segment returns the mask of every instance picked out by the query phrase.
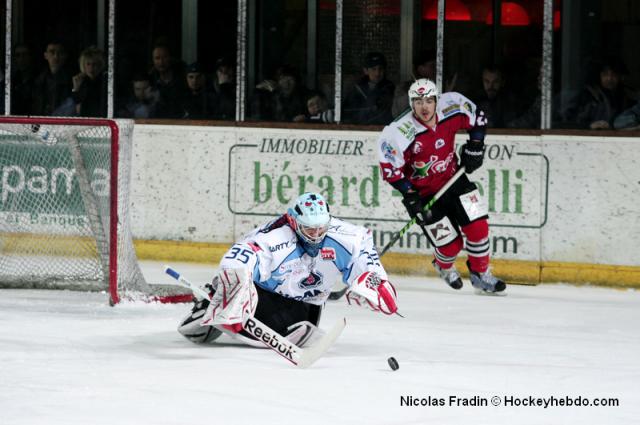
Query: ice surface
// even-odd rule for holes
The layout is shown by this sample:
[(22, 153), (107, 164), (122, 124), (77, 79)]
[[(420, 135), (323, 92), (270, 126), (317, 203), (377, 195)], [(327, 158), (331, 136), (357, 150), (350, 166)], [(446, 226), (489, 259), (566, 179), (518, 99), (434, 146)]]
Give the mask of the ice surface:
[[(402, 318), (382, 316), (348, 306), (344, 300), (329, 302), (320, 327), (327, 328), (344, 315), (349, 324), (332, 349), (311, 368), (301, 371), (268, 350), (237, 346), (227, 339), (224, 345), (202, 347), (191, 343), (176, 333), (176, 325), (189, 309), (187, 305), (125, 304), (109, 308), (106, 294), (39, 290), (0, 290), (0, 424), (92, 425), (161, 424), (382, 424), (636, 424), (640, 415), (640, 292), (562, 285), (510, 286), (506, 297), (475, 296), (467, 281), (459, 293), (433, 278), (395, 276)], [(618, 407), (565, 407), (491, 406), (492, 396), (572, 398), (618, 398)], [(208, 281), (215, 267), (173, 264), (177, 270), (195, 282)], [(401, 396), (422, 399), (444, 399), (445, 406), (401, 406)], [(143, 263), (145, 274), (152, 280), (171, 283), (162, 273), (162, 263)], [(488, 407), (450, 406), (449, 396), (488, 401)], [(399, 361), (400, 369), (394, 373), (386, 363), (391, 355)]]

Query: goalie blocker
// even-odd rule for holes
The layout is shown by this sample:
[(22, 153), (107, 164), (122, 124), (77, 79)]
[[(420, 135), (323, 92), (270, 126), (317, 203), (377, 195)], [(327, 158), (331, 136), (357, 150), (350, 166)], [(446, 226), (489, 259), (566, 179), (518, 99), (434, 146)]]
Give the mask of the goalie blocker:
[(295, 345), (304, 346), (312, 343), (323, 334), (318, 328), (323, 307), (337, 277), (350, 287), (349, 300), (352, 305), (361, 306), (387, 315), (397, 312), (397, 294), (380, 262), (369, 230), (330, 216), (328, 205), (322, 196), (316, 193), (306, 193), (301, 196), (286, 214), (255, 229), (232, 246), (222, 259), (219, 270), (209, 287), (207, 297), (196, 302), (191, 312), (179, 326), (179, 332), (192, 341), (197, 343), (212, 342), (224, 332), (250, 345), (263, 346), (264, 341), (249, 326), (253, 317)]

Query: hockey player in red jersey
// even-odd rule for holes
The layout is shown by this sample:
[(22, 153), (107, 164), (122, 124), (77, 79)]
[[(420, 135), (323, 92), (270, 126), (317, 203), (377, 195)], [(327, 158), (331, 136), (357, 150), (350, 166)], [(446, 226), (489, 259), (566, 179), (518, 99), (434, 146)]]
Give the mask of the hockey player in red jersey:
[(453, 262), (464, 246), (468, 254), (467, 266), (469, 270), (472, 286), (484, 292), (502, 292), (506, 286), (503, 281), (493, 276), (489, 268), (489, 232), (487, 207), (475, 185), (463, 174), (426, 213), (422, 209), (438, 190), (446, 184), (459, 168), (455, 147), (455, 133), (463, 128), (469, 132), (469, 139), (461, 149), (461, 165), (469, 175), (483, 164), (484, 142), (486, 120), (482, 111), (477, 111), (475, 105), (467, 98), (456, 92), (445, 93), (440, 97), (436, 85), (429, 79), (419, 79), (412, 84), (408, 92), (411, 111), (406, 113), (384, 128), (379, 140), (379, 156), (383, 179), (403, 194), (403, 203), (411, 217), (415, 219), (435, 249), (433, 265), (442, 278), (454, 289), (460, 289), (464, 284)]

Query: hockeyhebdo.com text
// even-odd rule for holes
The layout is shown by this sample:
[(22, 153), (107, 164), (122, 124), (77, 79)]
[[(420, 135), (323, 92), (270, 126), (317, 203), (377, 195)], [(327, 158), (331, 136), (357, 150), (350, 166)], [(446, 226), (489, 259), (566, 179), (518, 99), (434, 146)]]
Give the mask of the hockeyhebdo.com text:
[(431, 396), (422, 397), (420, 396), (400, 396), (400, 407), (492, 407), (497, 408), (501, 407), (538, 408), (546, 409), (550, 408), (593, 407), (619, 407), (619, 398), (603, 397), (563, 396), (528, 396), (496, 395), (488, 397), (480, 396), (465, 397), (456, 395), (441, 396), (437, 397)]

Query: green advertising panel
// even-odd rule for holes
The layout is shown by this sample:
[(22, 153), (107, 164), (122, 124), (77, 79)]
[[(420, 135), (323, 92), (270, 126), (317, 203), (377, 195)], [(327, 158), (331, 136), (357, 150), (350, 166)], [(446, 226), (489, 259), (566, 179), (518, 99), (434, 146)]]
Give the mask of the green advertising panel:
[[(50, 146), (30, 140), (5, 140), (0, 140), (0, 213), (56, 214), (76, 216), (86, 215), (80, 191), (78, 172), (68, 145), (60, 143)], [(109, 163), (110, 152), (108, 140), (82, 140), (80, 151), (91, 189), (98, 202), (106, 202), (109, 194)]]

